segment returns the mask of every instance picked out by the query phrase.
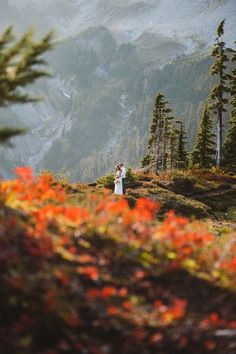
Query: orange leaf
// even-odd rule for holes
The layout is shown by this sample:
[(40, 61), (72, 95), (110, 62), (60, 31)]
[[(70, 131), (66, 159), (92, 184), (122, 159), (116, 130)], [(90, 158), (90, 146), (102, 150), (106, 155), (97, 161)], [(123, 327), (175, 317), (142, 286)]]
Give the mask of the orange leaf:
[(101, 296), (104, 298), (112, 297), (112, 296), (116, 295), (116, 291), (117, 292), (115, 287), (107, 286), (108, 287), (104, 287), (101, 292)]

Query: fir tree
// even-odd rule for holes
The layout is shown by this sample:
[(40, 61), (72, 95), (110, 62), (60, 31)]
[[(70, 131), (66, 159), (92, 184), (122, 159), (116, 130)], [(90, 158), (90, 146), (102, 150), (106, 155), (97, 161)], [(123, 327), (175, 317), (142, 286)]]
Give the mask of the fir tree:
[(167, 159), (167, 167), (168, 169), (172, 169), (176, 167), (177, 148), (178, 136), (178, 130), (172, 122), (172, 124), (170, 130), (169, 141)]
[[(52, 48), (52, 42), (53, 36), (51, 32), (41, 39), (37, 41), (33, 39), (33, 32), (29, 31), (23, 35), (20, 39), (16, 40), (12, 27), (9, 27), (0, 37), (0, 107), (6, 107), (14, 103), (22, 103), (35, 102), (40, 100), (40, 97), (34, 97), (27, 93), (26, 93), (21, 89), (32, 83), (39, 78), (49, 76), (48, 72), (40, 68), (46, 64), (46, 63), (42, 56), (46, 51)], [(11, 137), (24, 133), (24, 129), (0, 126), (0, 143), (7, 143)]]
[(156, 174), (158, 174), (160, 170), (163, 166), (163, 163), (165, 158), (164, 154), (165, 144), (165, 117), (172, 111), (167, 106), (168, 101), (166, 101), (164, 96), (162, 93), (158, 93), (157, 98), (156, 96), (153, 112), (152, 122), (150, 132), (150, 138), (148, 144), (148, 153), (146, 157), (142, 160), (142, 164), (150, 163), (150, 168), (153, 169)]
[(164, 119), (163, 136), (163, 143), (162, 162), (162, 170), (166, 170), (167, 168), (168, 162), (169, 158), (168, 160), (169, 155), (171, 152), (170, 144), (173, 143), (173, 138), (171, 141), (173, 130), (173, 126), (172, 122), (174, 118), (173, 116), (166, 115)]
[(191, 154), (191, 165), (197, 165), (202, 168), (207, 168), (211, 167), (214, 163), (214, 159), (213, 157), (215, 153), (215, 138), (214, 140), (215, 135), (212, 131), (213, 127), (213, 123), (210, 116), (209, 107), (206, 105), (204, 109), (200, 123), (199, 130), (197, 134), (195, 144), (193, 150)]
[(149, 167), (151, 164), (151, 158), (150, 154), (147, 154), (141, 161), (141, 166), (144, 168)]
[(226, 106), (229, 100), (225, 97), (225, 93), (229, 92), (227, 85), (227, 80), (229, 79), (229, 75), (226, 72), (226, 64), (229, 60), (228, 55), (228, 51), (225, 45), (225, 41), (222, 41), (222, 37), (224, 33), (224, 27), (225, 19), (219, 25), (217, 31), (217, 35), (215, 44), (213, 48), (212, 55), (215, 59), (214, 63), (211, 69), (211, 73), (213, 76), (217, 76), (218, 79), (216, 84), (213, 88), (211, 92), (209, 97), (210, 103), (209, 109), (216, 115), (217, 119), (217, 125), (216, 157), (216, 165), (219, 169), (221, 166), (222, 152), (222, 148), (223, 120), (223, 115), (226, 110), (225, 106)]
[[(232, 109), (231, 114), (231, 118), (229, 124), (230, 124), (225, 141), (223, 147), (223, 158), (222, 165), (228, 168), (233, 172), (236, 172), (236, 69), (232, 69), (232, 74), (230, 77), (230, 85), (231, 103)], [(232, 58), (232, 62), (236, 62), (236, 52), (231, 50), (234, 54)]]
[(183, 123), (179, 121), (175, 122), (178, 123), (180, 123), (180, 127), (178, 130), (178, 139), (176, 157), (176, 163), (177, 167), (181, 168), (182, 167), (187, 167), (188, 161), (188, 154), (186, 150), (186, 143), (187, 139), (186, 134), (183, 127)]

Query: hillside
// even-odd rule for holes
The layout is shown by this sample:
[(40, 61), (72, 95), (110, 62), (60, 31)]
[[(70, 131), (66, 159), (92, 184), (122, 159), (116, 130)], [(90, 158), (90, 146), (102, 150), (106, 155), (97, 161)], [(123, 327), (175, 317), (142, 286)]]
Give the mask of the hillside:
[[(162, 173), (158, 176), (152, 175), (146, 175), (140, 172), (129, 172), (127, 180), (127, 193), (126, 197), (131, 207), (133, 208), (139, 198), (145, 198), (153, 200), (160, 204), (160, 209), (157, 216), (160, 220), (170, 210), (175, 210), (176, 214), (199, 219), (212, 220), (215, 228), (220, 232), (221, 228), (225, 227), (232, 230), (236, 230), (236, 176), (230, 176), (212, 171), (203, 171), (197, 170), (179, 171)], [(64, 180), (64, 185), (67, 189), (69, 197), (73, 204), (84, 199), (86, 195), (92, 192), (100, 194), (106, 188), (113, 191), (113, 174), (97, 179), (97, 182), (88, 185), (84, 184), (71, 184)]]
[[(158, 69), (158, 62), (147, 70), (146, 66), (142, 61), (137, 47), (130, 44), (118, 46), (111, 33), (105, 27), (87, 31), (77, 38), (60, 45), (51, 56), (51, 60), (54, 64), (54, 71), (61, 74), (50, 81), (45, 89), (40, 84), (36, 93), (44, 91), (48, 97), (47, 101), (36, 106), (23, 108), (14, 107), (14, 114), (20, 114), (23, 122), (28, 117), (27, 127), (31, 127), (31, 132), (23, 139), (16, 139), (17, 147), (17, 155), (13, 149), (3, 153), (15, 164), (25, 161), (37, 170), (48, 168), (56, 174), (64, 168), (69, 171), (71, 180), (92, 181), (97, 177), (109, 171), (116, 161), (124, 160), (132, 166), (137, 166), (145, 151), (153, 103), (157, 90), (165, 92), (179, 118), (185, 122), (189, 138), (189, 149), (192, 145), (194, 136), (196, 132), (202, 106), (211, 86), (208, 75), (212, 60), (207, 56), (189, 56), (177, 59), (162, 70)], [(3, 176), (9, 174), (9, 169), (4, 164)], [(94, 32), (96, 32), (96, 49), (93, 48)], [(67, 60), (62, 59), (67, 55)], [(71, 53), (68, 58), (67, 52)]]

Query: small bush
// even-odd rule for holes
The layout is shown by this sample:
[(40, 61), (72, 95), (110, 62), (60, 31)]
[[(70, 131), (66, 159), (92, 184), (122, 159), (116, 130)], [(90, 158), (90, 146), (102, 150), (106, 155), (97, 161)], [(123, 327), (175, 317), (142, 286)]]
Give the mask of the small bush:
[[(112, 173), (110, 173), (96, 180), (97, 184), (99, 185), (103, 185), (104, 188), (107, 188), (113, 190), (114, 188), (114, 174)], [(126, 173), (126, 188), (134, 188), (140, 185), (139, 179), (132, 171), (129, 167)]]
[(103, 185), (104, 188), (107, 188), (113, 190), (114, 188), (114, 173), (110, 173), (106, 175), (97, 179), (96, 181), (98, 185)]

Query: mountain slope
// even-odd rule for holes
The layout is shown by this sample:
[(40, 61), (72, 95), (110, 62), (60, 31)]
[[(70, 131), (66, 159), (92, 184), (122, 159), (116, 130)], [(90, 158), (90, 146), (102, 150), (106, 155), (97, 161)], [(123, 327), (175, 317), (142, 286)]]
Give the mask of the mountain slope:
[[(76, 81), (78, 95), (73, 110), (74, 119), (72, 125), (72, 129), (66, 133), (60, 140), (56, 141), (45, 157), (42, 166), (59, 171), (62, 166), (72, 172), (72, 179), (91, 180), (113, 168), (114, 163), (122, 159), (134, 166), (138, 164), (145, 151), (145, 149), (150, 122), (153, 99), (158, 90), (165, 92), (177, 113), (186, 123), (191, 137), (190, 142), (191, 146), (195, 134), (202, 104), (208, 93), (211, 84), (208, 78), (208, 73), (212, 60), (204, 56), (196, 59), (191, 57), (181, 58), (168, 65), (162, 70), (154, 68), (147, 71), (138, 54), (137, 48), (131, 45), (121, 45), (111, 51), (114, 55), (109, 58), (109, 46), (114, 46), (110, 36), (108, 48), (104, 42), (99, 46), (104, 54), (100, 57), (100, 49), (96, 55), (94, 50), (88, 51), (90, 39), (86, 46), (86, 51), (74, 45), (77, 51), (77, 56), (81, 59), (74, 70), (73, 57), (70, 66), (72, 75), (76, 71), (78, 81)], [(80, 42), (79, 38), (72, 43)]]
[(193, 143), (193, 138), (197, 128), (200, 110), (212, 84), (207, 75), (212, 61), (207, 56), (209, 46), (214, 39), (215, 28), (222, 17), (226, 17), (226, 40), (232, 43), (235, 18), (233, 10), (236, 6), (234, 1), (199, 0), (192, 2), (186, 0), (130, 1), (74, 0), (69, 2), (50, 0), (21, 0), (16, 2), (12, 0), (4, 0), (1, 5), (0, 28), (17, 19), (17, 28), (24, 30), (33, 20), (41, 32), (55, 26), (59, 39), (56, 48), (48, 57), (49, 64), (52, 68), (53, 79), (39, 82), (34, 88), (36, 94), (45, 94), (46, 100), (38, 105), (16, 106), (4, 112), (4, 116), (12, 117), (12, 125), (18, 122), (31, 130), (27, 136), (15, 139), (16, 149), (0, 151), (2, 161), (0, 172), (4, 177), (11, 175), (12, 166), (20, 164), (29, 164), (38, 171), (47, 167), (58, 173), (63, 167), (69, 170), (72, 179), (88, 181), (113, 168), (114, 164), (121, 159), (132, 165), (137, 165), (144, 153), (154, 97), (158, 90), (163, 91), (170, 100), (180, 118), (185, 122), (189, 138), (189, 148)]

